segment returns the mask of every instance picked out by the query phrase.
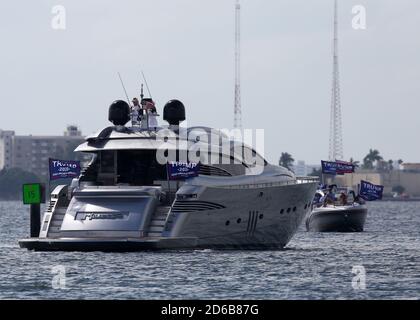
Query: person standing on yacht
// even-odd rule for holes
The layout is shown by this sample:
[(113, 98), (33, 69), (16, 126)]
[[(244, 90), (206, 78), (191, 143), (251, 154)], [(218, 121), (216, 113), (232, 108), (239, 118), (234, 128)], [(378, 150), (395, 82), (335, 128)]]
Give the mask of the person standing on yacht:
[(139, 125), (142, 117), (143, 115), (143, 110), (141, 107), (137, 98), (133, 98), (132, 102), (133, 104), (133, 106), (131, 108), (131, 113), (132, 125)]
[(152, 130), (156, 131), (157, 126), (158, 128), (158, 123), (157, 118), (158, 116), (155, 104), (153, 100), (151, 99), (143, 99), (142, 102), (143, 111), (144, 111), (146, 115), (143, 119), (142, 124), (142, 128), (152, 129)]

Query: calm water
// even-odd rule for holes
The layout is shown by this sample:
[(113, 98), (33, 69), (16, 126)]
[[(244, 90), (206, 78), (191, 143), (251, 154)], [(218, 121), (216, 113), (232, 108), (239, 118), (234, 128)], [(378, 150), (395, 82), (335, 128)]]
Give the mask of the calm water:
[[(34, 253), (18, 247), (17, 240), (27, 236), (29, 229), (29, 209), (16, 202), (0, 202), (0, 299), (31, 299), (67, 298), (76, 299), (289, 299), (420, 299), (420, 203), (371, 203), (365, 234), (326, 234), (306, 233), (303, 229), (298, 233), (285, 251), (233, 251), (223, 252), (210, 250), (185, 252), (110, 254), (100, 253)], [(366, 290), (355, 290), (352, 285), (353, 266), (363, 266), (366, 271)], [(65, 289), (55, 289), (57, 276), (58, 270), (64, 270), (66, 275)]]

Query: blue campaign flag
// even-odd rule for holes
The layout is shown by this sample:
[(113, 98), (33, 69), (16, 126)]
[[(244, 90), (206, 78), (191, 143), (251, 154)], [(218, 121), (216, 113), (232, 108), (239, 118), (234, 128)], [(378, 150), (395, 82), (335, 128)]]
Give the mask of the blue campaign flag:
[(168, 168), (168, 176), (170, 180), (184, 180), (190, 178), (197, 177), (199, 174), (199, 164), (190, 162), (171, 162), (167, 164)]
[(381, 200), (383, 196), (384, 186), (379, 185), (375, 185), (369, 182), (361, 180), (361, 186), (359, 194), (360, 194), (360, 197), (367, 201), (370, 201)]
[(354, 173), (355, 171), (356, 166), (352, 163), (343, 161), (337, 161), (336, 159), (337, 167), (337, 174), (342, 175), (348, 173)]
[(49, 159), (49, 170), (50, 180), (54, 180), (70, 178), (77, 178), (80, 174), (81, 170), (81, 166), (80, 161), (59, 160), (55, 159)]
[(335, 162), (321, 161), (323, 174), (339, 175), (343, 175), (346, 173), (354, 173), (355, 169), (354, 165), (350, 163), (339, 161), (340, 162)]
[(335, 162), (321, 161), (322, 167), (322, 172), (323, 174), (327, 174), (336, 175), (337, 173), (337, 167)]

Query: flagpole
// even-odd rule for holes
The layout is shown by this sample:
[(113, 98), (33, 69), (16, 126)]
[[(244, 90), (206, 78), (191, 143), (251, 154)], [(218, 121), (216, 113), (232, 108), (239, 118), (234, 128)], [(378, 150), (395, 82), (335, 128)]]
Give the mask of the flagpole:
[(49, 167), (47, 183), (48, 187), (47, 191), (48, 189), (47, 197), (49, 197), (45, 200), (49, 202), (51, 199), (51, 179), (50, 181), (51, 177), (51, 160), (53, 159), (49, 158), (48, 161), (49, 163), (48, 167)]
[(167, 162), (166, 167), (167, 175), (168, 191), (169, 199), (169, 203), (172, 207), (171, 187), (170, 189), (169, 169), (169, 162)]
[(321, 161), (321, 181), (322, 187), (324, 186), (325, 182), (324, 166), (324, 161)]

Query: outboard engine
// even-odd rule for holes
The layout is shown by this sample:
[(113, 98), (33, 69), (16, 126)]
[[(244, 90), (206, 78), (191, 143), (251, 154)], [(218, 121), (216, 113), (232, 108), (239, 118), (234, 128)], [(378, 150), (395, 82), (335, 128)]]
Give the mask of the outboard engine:
[(165, 105), (163, 119), (168, 122), (170, 126), (179, 126), (180, 122), (185, 121), (186, 117), (185, 108), (182, 102), (178, 100), (171, 100)]
[(109, 108), (109, 118), (108, 116), (109, 121), (113, 123), (116, 126), (124, 126), (130, 119), (130, 107), (127, 103), (127, 102), (120, 100), (118, 100), (113, 102)]

